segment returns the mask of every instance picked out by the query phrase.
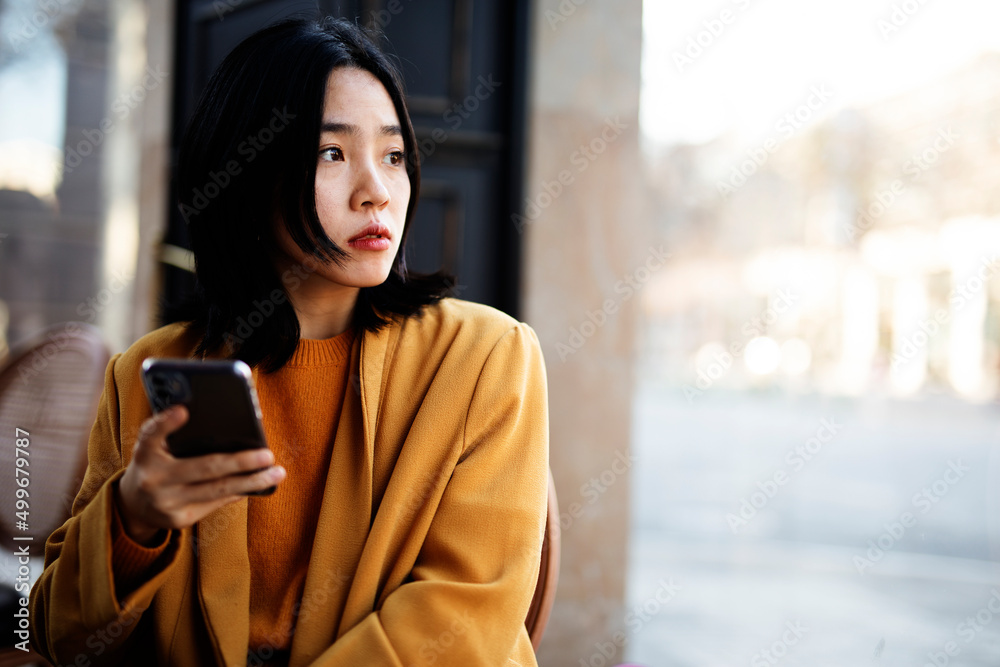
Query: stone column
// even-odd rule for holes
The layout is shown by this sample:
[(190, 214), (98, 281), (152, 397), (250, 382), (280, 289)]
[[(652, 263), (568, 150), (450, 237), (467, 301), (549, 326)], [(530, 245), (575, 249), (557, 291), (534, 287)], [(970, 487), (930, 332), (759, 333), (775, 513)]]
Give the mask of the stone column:
[[(642, 0), (539, 0), (533, 6), (528, 113), (529, 131), (524, 211), (513, 222), (523, 229), (525, 254), (524, 317), (537, 331), (547, 360), (551, 422), (551, 464), (561, 506), (563, 531), (560, 581), (555, 606), (539, 654), (539, 663), (548, 667), (588, 665), (596, 643), (611, 641), (616, 632), (624, 629), (624, 605), (629, 525), (629, 458), (636, 324), (641, 288), (657, 261), (643, 201), (644, 172), (639, 147), (638, 121)], [(622, 648), (607, 663), (624, 662)]]
[(158, 248), (166, 225), (169, 159), (170, 105), (173, 84), (172, 59), (172, 30), (173, 2), (151, 2), (147, 0), (115, 0), (113, 4), (113, 50), (119, 55), (113, 66), (113, 96), (107, 121), (116, 128), (108, 135), (107, 150), (112, 157), (105, 174), (105, 197), (108, 209), (104, 225), (103, 263), (104, 284), (116, 295), (102, 313), (100, 324), (114, 351), (125, 349), (136, 339), (155, 327), (159, 296)]
[(173, 28), (175, 0), (145, 1), (146, 63), (152, 70), (169, 71), (164, 81), (150, 91), (143, 107), (138, 139), (142, 157), (139, 165), (141, 186), (138, 196), (138, 256), (145, 259), (137, 266), (135, 277), (135, 301), (129, 325), (129, 331), (133, 340), (159, 325), (158, 301), (162, 295), (162, 266), (159, 261), (161, 244), (166, 231), (169, 207), (171, 107), (175, 82)]

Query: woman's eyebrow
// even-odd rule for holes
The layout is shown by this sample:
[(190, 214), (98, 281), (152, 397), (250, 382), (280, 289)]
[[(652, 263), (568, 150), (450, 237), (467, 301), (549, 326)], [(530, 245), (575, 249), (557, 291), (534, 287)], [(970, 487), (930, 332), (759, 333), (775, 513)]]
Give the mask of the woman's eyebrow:
[[(356, 136), (360, 134), (361, 130), (359, 126), (354, 124), (329, 121), (325, 121), (321, 127), (321, 132), (326, 133), (343, 134), (352, 136)], [(402, 136), (402, 130), (400, 125), (383, 125), (380, 129), (379, 136)]]

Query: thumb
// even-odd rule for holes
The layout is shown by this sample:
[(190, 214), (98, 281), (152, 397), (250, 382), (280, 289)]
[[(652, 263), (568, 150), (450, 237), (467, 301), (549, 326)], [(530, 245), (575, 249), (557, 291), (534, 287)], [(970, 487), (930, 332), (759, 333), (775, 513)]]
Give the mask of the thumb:
[(174, 405), (152, 416), (144, 422), (140, 434), (140, 442), (145, 441), (157, 448), (167, 452), (166, 436), (180, 429), (189, 420), (189, 411), (182, 405)]

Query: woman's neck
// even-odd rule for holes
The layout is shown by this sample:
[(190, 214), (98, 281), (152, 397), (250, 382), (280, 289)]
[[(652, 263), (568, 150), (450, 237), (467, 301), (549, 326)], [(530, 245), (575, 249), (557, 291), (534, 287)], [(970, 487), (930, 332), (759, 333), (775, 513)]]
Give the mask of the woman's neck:
[(340, 285), (326, 280), (321, 276), (313, 274), (301, 283), (297, 289), (289, 291), (289, 297), (298, 319), (300, 328), (300, 339), (327, 339), (341, 334), (352, 325), (354, 310), (360, 292), (359, 288)]

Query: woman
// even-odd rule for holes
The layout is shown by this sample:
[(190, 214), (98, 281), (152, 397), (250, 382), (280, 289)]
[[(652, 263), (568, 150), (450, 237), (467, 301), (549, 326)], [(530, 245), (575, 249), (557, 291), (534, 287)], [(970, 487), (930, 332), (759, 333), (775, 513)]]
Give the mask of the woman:
[[(177, 183), (195, 254), (200, 296), (187, 321), (152, 332), (112, 359), (89, 448), (89, 467), (70, 519), (47, 542), (45, 570), (32, 592), (33, 639), (38, 650), (59, 664), (276, 665), (536, 665), (523, 623), (536, 580), (546, 503), (547, 419), (544, 366), (533, 330), (490, 308), (445, 298), (446, 279), (407, 275), (403, 244), (419, 191), (419, 160), (398, 77), (391, 63), (358, 28), (344, 21), (318, 23), (295, 20), (272, 26), (248, 38), (229, 55), (210, 81), (182, 146)], [(164, 439), (188, 419), (181, 406), (152, 417), (140, 383), (140, 364), (147, 357), (241, 358), (253, 367), (270, 449), (175, 460)], [(273, 496), (245, 496), (277, 484)]]

